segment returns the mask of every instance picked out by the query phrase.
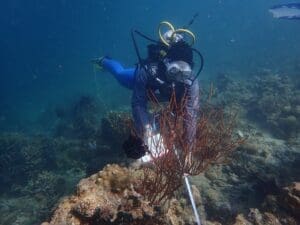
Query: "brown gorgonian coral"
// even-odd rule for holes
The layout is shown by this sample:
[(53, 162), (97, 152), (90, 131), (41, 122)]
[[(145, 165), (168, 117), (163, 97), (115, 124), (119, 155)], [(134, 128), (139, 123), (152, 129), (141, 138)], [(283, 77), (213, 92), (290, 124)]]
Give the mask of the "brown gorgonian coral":
[[(188, 110), (186, 106), (188, 96), (182, 98), (180, 102), (176, 101), (176, 96), (174, 91), (167, 106), (163, 107), (159, 106), (159, 124), (160, 140), (153, 141), (157, 146), (157, 150), (162, 142), (165, 150), (165, 154), (159, 157), (153, 157), (152, 167), (144, 167), (142, 180), (138, 186), (141, 194), (153, 204), (159, 204), (173, 197), (174, 193), (182, 184), (184, 175), (198, 175), (207, 169), (210, 164), (224, 161), (222, 160), (245, 140), (233, 135), (235, 121), (235, 117), (229, 115), (225, 116), (223, 111), (209, 105), (202, 106), (197, 120), (189, 120)], [(187, 136), (187, 127), (193, 126), (195, 130), (192, 138)], [(154, 98), (152, 98), (154, 103), (159, 104)], [(187, 124), (191, 121), (197, 124)]]

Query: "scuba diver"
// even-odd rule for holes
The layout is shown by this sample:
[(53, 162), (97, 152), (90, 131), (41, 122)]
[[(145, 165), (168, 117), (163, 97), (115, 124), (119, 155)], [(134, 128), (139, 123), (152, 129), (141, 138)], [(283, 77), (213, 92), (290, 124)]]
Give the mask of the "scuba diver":
[[(187, 132), (186, 135), (187, 143), (192, 143), (196, 133), (196, 127), (199, 108), (199, 85), (197, 78), (203, 67), (203, 57), (196, 49), (192, 48), (195, 40), (195, 36), (190, 30), (183, 28), (179, 29), (175, 29), (171, 23), (164, 21), (160, 23), (158, 30), (160, 41), (153, 40), (136, 30), (132, 31), (132, 37), (134, 45), (139, 61), (135, 68), (125, 68), (117, 61), (106, 56), (92, 60), (93, 63), (110, 72), (121, 85), (133, 91), (131, 103), (135, 129), (137, 135), (130, 135), (123, 145), (126, 154), (129, 158), (138, 159), (146, 163), (152, 160), (152, 157), (158, 157), (167, 151), (163, 145), (162, 137), (160, 136), (159, 129), (155, 120), (156, 115), (152, 115), (147, 108), (147, 104), (149, 101), (149, 93), (153, 94), (159, 102), (165, 102), (170, 100), (171, 94), (175, 92), (177, 103), (185, 96), (187, 100), (185, 107), (187, 114), (185, 119)], [(142, 60), (136, 42), (135, 33), (154, 43), (148, 45), (148, 57)], [(198, 54), (201, 62), (197, 73), (193, 72), (194, 64), (193, 55), (194, 51)], [(166, 28), (166, 32), (162, 33), (162, 27)]]

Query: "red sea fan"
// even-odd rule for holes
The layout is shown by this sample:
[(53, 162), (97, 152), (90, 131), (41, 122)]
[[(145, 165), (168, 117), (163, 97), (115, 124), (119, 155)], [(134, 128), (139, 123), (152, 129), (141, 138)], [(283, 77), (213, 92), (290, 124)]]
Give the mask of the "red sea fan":
[[(163, 143), (165, 150), (165, 154), (160, 157), (154, 158), (151, 167), (145, 167), (143, 170), (143, 177), (138, 191), (148, 200), (153, 204), (160, 204), (173, 197), (174, 193), (182, 184), (184, 175), (197, 175), (203, 172), (212, 164), (222, 162), (226, 157), (230, 153), (240, 145), (244, 140), (233, 135), (235, 121), (235, 117), (231, 116), (225, 116), (222, 110), (209, 106), (202, 107), (200, 114), (195, 126), (196, 132), (192, 141), (186, 138), (188, 122), (188, 117), (185, 105), (187, 98), (183, 98), (180, 102), (175, 101), (177, 100), (174, 92), (168, 105), (164, 107), (160, 107), (159, 127), (160, 139), (156, 144)], [(152, 102), (158, 103), (155, 99)]]

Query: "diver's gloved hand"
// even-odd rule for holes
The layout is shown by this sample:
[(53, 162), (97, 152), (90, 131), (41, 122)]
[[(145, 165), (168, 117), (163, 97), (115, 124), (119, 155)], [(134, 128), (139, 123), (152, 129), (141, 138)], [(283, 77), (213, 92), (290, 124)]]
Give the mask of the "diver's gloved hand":
[(137, 136), (133, 135), (130, 135), (128, 139), (123, 143), (123, 148), (127, 157), (130, 158), (134, 159), (138, 159), (144, 156), (147, 150), (147, 145), (146, 147), (142, 139)]
[(164, 147), (164, 143), (163, 138), (160, 133), (154, 133), (150, 125), (147, 125), (145, 129), (144, 140), (145, 145), (148, 147), (146, 154), (141, 158), (141, 161), (144, 163), (152, 162), (153, 158), (157, 158), (162, 156), (167, 153), (167, 149)]
[(98, 67), (99, 69), (103, 69), (103, 61), (105, 58), (105, 56), (103, 56), (101, 57), (95, 58), (91, 60), (91, 64), (92, 63)]

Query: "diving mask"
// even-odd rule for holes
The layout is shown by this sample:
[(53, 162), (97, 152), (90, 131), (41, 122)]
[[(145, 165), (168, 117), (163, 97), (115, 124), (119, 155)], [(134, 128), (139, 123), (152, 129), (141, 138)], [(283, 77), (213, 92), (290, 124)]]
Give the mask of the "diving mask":
[(167, 79), (170, 81), (181, 82), (187, 84), (189, 84), (192, 78), (192, 71), (191, 66), (187, 63), (183, 61), (172, 61), (174, 62), (169, 62), (165, 63), (166, 67), (166, 71)]

